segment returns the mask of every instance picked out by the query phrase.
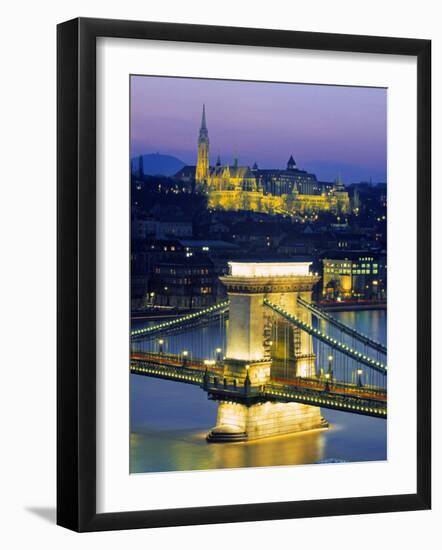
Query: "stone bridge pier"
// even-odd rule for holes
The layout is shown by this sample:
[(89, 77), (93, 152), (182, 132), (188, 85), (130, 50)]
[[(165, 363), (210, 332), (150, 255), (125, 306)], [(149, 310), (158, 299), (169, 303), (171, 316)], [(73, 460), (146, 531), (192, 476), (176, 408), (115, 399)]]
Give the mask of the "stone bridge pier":
[[(239, 387), (247, 383), (252, 390), (264, 385), (272, 378), (282, 382), (298, 377), (315, 377), (315, 359), (311, 335), (295, 328), (286, 326), (283, 320), (275, 321), (275, 315), (264, 305), (264, 299), (281, 306), (287, 311), (296, 315), (305, 321), (311, 323), (311, 313), (297, 304), (297, 298), (302, 297), (306, 302), (311, 302), (312, 288), (320, 279), (309, 272), (310, 262), (229, 262), (229, 275), (219, 278), (226, 288), (230, 302), (226, 352), (224, 362), (224, 379), (235, 380)], [(234, 403), (219, 399), (217, 423), (208, 436), (208, 441), (219, 442), (250, 440), (322, 428), (327, 425), (320, 412), (320, 408), (296, 403), (285, 403), (269, 401), (250, 403), (237, 398)]]

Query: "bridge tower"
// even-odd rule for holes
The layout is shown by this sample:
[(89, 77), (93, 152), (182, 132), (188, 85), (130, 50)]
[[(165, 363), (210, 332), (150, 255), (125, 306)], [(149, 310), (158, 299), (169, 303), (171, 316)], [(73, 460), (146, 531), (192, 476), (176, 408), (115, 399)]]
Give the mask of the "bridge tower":
[[(306, 322), (311, 323), (311, 313), (298, 305), (297, 298), (301, 297), (307, 302), (311, 302), (312, 288), (320, 279), (309, 272), (310, 262), (229, 262), (230, 274), (219, 279), (226, 287), (230, 302), (226, 352), (224, 362), (224, 379), (233, 379), (239, 384), (246, 384), (252, 389), (266, 384), (270, 379), (292, 379), (296, 377), (315, 377), (315, 357), (313, 351), (312, 337), (299, 329), (286, 326), (280, 320), (276, 331), (274, 314), (264, 304), (265, 299), (283, 307), (287, 312), (295, 314)], [(319, 408), (297, 403), (255, 402), (228, 402), (220, 399), (216, 426), (209, 432), (208, 441), (231, 441), (244, 439), (248, 440), (326, 427), (326, 423), (321, 416)]]

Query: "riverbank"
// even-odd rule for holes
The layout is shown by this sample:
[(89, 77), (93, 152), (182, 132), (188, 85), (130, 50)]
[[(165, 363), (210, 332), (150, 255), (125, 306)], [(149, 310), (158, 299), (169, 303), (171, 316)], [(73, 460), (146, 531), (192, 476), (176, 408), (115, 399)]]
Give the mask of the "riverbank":
[(387, 310), (387, 304), (386, 300), (381, 302), (314, 302), (314, 305), (324, 310), (331, 311), (352, 311), (375, 310)]

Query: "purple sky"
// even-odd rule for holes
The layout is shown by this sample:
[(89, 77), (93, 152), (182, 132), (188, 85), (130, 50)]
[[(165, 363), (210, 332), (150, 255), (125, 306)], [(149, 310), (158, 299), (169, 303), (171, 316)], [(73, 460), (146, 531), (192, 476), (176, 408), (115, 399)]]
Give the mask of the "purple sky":
[(231, 161), (236, 151), (241, 164), (252, 164), (256, 161), (260, 168), (283, 168), (292, 153), (299, 168), (315, 173), (320, 180), (332, 180), (340, 173), (345, 183), (365, 180), (386, 181), (386, 123), (387, 89), (311, 85), (158, 77), (132, 76), (131, 81), (131, 155), (154, 153), (170, 154), (189, 164), (195, 164), (198, 132), (201, 118), (202, 103), (206, 104), (206, 116), (210, 142), (210, 161), (214, 164), (219, 151), (223, 163)]

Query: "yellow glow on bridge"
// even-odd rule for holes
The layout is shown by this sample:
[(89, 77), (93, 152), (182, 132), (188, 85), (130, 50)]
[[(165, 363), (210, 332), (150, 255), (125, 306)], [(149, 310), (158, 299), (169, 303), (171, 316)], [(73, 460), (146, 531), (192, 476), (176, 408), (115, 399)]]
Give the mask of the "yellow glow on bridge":
[(305, 276), (310, 276), (309, 268), (310, 269), (311, 262), (229, 262), (229, 267), (230, 275), (234, 277), (282, 277)]

